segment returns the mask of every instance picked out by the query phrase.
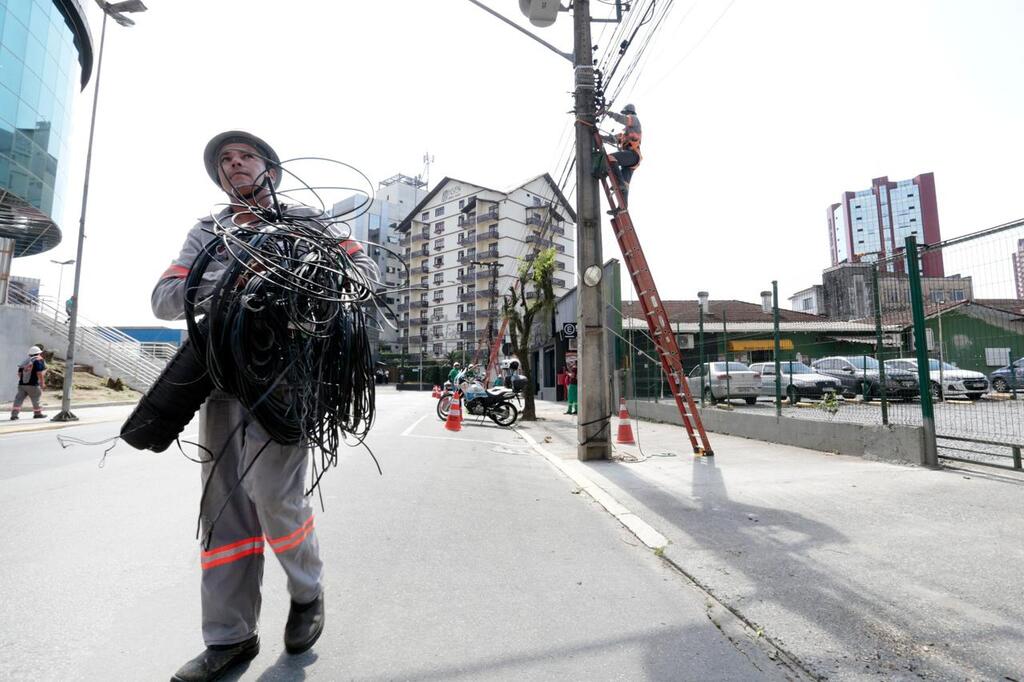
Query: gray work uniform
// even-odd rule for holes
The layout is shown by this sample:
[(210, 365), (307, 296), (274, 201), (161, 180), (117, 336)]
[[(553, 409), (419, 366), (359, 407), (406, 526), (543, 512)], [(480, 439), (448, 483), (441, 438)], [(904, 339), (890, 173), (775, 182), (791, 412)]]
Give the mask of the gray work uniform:
[[(288, 446), (273, 442), (244, 406), (231, 395), (216, 389), (200, 409), (200, 442), (217, 460), (202, 464), (202, 485), (208, 489), (200, 513), (204, 539), (218, 513), (209, 545), (201, 547), (202, 579), (202, 628), (205, 645), (237, 644), (255, 635), (260, 614), (264, 551), (274, 550), (287, 576), (288, 591), (293, 601), (306, 604), (320, 596), (322, 569), (310, 500), (304, 493), (308, 450), (305, 446)], [(184, 315), (185, 278), (195, 259), (212, 239), (213, 218), (208, 216), (191, 228), (181, 252), (157, 283), (151, 297), (153, 313), (160, 319), (181, 319)], [(342, 243), (357, 267), (371, 280), (380, 278), (375, 264), (359, 244), (345, 239)], [(207, 266), (197, 300), (207, 296), (228, 263), (222, 254)], [(241, 477), (258, 453), (254, 466)], [(228, 216), (226, 208), (219, 217)], [(211, 457), (204, 450), (203, 459)]]

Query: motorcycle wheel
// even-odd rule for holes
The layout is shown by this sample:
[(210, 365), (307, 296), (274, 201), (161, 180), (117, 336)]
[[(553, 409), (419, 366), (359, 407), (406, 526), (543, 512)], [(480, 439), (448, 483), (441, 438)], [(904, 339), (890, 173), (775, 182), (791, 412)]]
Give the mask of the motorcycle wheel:
[(446, 394), (439, 398), (438, 401), (436, 410), (438, 418), (442, 421), (446, 421), (448, 416), (452, 400), (452, 394)]
[(505, 402), (498, 405), (488, 412), (488, 416), (498, 425), (507, 427), (515, 423), (518, 418), (519, 412), (515, 405)]

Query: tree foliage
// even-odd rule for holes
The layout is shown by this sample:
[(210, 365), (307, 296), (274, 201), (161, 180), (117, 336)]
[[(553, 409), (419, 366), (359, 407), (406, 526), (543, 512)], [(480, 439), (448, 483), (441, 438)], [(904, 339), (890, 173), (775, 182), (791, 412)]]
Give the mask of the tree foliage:
[(529, 421), (536, 420), (534, 387), (536, 383), (530, 360), (530, 342), (534, 324), (539, 314), (543, 318), (554, 309), (555, 298), (553, 288), (553, 277), (555, 269), (555, 248), (550, 248), (539, 252), (532, 257), (521, 262), (516, 278), (503, 300), (503, 316), (508, 322), (512, 348), (521, 365), (520, 369), (527, 379), (524, 389), (524, 408), (521, 419)]

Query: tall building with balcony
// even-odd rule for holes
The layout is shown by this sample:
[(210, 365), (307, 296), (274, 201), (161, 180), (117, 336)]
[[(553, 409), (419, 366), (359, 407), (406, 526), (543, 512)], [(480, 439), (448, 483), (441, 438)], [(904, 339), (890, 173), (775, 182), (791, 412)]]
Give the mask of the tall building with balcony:
[[(886, 177), (873, 179), (871, 188), (855, 192), (845, 192), (841, 202), (829, 206), (827, 217), (832, 266), (843, 263), (875, 262), (903, 252), (905, 237), (915, 235), (919, 244), (931, 244), (941, 241), (934, 177), (932, 173), (924, 173), (911, 179), (892, 182)], [(922, 274), (927, 277), (943, 277), (944, 269), (941, 250), (925, 254), (921, 261)], [(903, 271), (903, 265), (898, 259), (890, 270)]]
[[(543, 174), (503, 192), (446, 176), (400, 224), (410, 270), (410, 286), (399, 306), (402, 323), (401, 337), (409, 354), (439, 358), (454, 350), (484, 359), (501, 328), (500, 310), (503, 297), (515, 278), (520, 263), (547, 248), (555, 248), (554, 296), (560, 297), (575, 285), (575, 213), (549, 174)], [(538, 294), (527, 289), (527, 298)]]
[[(352, 239), (365, 243), (366, 251), (376, 262), (382, 278), (388, 288), (404, 284), (405, 272), (403, 263), (404, 251), (398, 225), (427, 194), (426, 183), (418, 177), (397, 174), (379, 183), (373, 201), (368, 210), (362, 211), (368, 198), (364, 195), (350, 196), (332, 206), (332, 215), (344, 218), (350, 215), (356, 216), (345, 221)], [(378, 331), (374, 326), (370, 330), (370, 340), (375, 356), (382, 352), (400, 352), (399, 328), (391, 326), (386, 320)], [(394, 310), (400, 302), (396, 294), (388, 293), (385, 297), (386, 302)]]
[(84, 87), (90, 79), (93, 61), (92, 41), (85, 14), (78, 0), (0, 0), (0, 327), (4, 332), (4, 343), (0, 350), (0, 366), (8, 367), (22, 357), (31, 339), (31, 311), (16, 304), (25, 300), (10, 290), (12, 259), (46, 252), (59, 244), (62, 237), (57, 221), (61, 219), (68, 176), (72, 107), (76, 91)]

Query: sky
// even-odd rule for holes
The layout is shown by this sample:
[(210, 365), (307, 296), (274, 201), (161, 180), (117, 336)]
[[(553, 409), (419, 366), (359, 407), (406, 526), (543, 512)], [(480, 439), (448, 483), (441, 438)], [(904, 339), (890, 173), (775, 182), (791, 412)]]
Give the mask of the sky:
[[(927, 171), (935, 174), (942, 237), (962, 235), (1024, 216), (1020, 185), (1024, 91), (1018, 86), (1024, 67), (1024, 4), (1015, 0), (833, 0), (676, 0), (652, 39), (645, 62), (615, 104), (635, 103), (644, 128), (644, 159), (631, 184), (630, 212), (663, 299), (695, 298), (699, 289), (715, 298), (757, 301), (776, 279), (782, 299), (817, 282), (830, 262), (825, 210), (845, 192), (869, 188), (873, 178), (905, 179)], [(397, 173), (420, 174), (428, 151), (430, 187), (446, 176), (502, 190), (546, 171), (556, 176), (571, 145), (572, 65), (465, 0), (378, 0), (371, 2), (312, 0), (145, 0), (149, 8), (130, 29), (108, 22), (93, 158), (79, 301), (84, 318), (107, 325), (163, 325), (151, 315), (148, 294), (183, 242), (189, 228), (223, 198), (202, 168), (202, 150), (212, 136), (226, 129), (248, 129), (272, 143), (282, 157), (319, 155), (350, 163), (375, 183)], [(61, 245), (47, 253), (14, 261), (13, 274), (43, 279), (42, 295), (57, 297), (58, 267), (49, 261), (74, 258), (94, 79), (76, 101), (64, 216), (55, 216), (65, 235)], [(553, 27), (532, 30), (567, 53), (572, 47), (572, 16), (562, 12)], [(525, 27), (516, 0), (484, 0)], [(102, 15), (93, 3), (84, 0), (98, 51)], [(609, 25), (593, 25), (598, 55), (608, 48)], [(621, 259), (617, 246), (605, 224), (603, 256)], [(65, 270), (62, 299), (70, 295), (71, 267)], [(591, 2), (594, 16), (608, 16), (607, 5)], [(635, 297), (625, 276), (624, 298)]]

